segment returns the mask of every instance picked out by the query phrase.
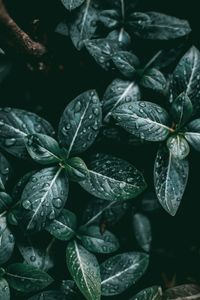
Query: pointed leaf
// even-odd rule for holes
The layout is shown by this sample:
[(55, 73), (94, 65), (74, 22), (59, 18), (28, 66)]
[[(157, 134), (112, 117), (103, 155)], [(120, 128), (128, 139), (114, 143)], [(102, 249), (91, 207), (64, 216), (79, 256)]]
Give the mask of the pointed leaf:
[(117, 124), (124, 128), (125, 130), (142, 139), (149, 141), (162, 141), (166, 139), (172, 129), (169, 128), (170, 124), (170, 120), (167, 112), (161, 107), (155, 103), (143, 101), (139, 101), (132, 104), (123, 104), (116, 108), (112, 114), (113, 117), (117, 120)]
[(112, 253), (118, 250), (119, 246), (119, 243), (117, 239), (114, 234), (107, 230), (101, 233), (99, 226), (90, 226), (88, 227), (81, 227), (79, 230), (80, 239), (81, 239), (83, 245), (87, 250), (95, 253), (99, 253), (103, 254)]
[(65, 172), (62, 168), (54, 167), (43, 169), (32, 176), (30, 180), (25, 187), (21, 198), (21, 202), (22, 206), (26, 211), (24, 218), (27, 230), (40, 230), (45, 227), (48, 221), (56, 218), (60, 213), (64, 206), (67, 199), (68, 193), (68, 180), (66, 176)]
[(116, 201), (122, 200), (121, 201), (130, 199), (135, 197), (139, 195), (146, 188), (146, 184), (142, 175), (136, 168), (129, 163), (123, 160), (109, 155), (103, 154), (97, 154), (89, 167), (89, 175), (87, 179), (79, 183), (87, 191), (97, 197), (107, 200)]
[(69, 240), (75, 235), (75, 231), (77, 226), (77, 222), (76, 215), (70, 211), (65, 209), (63, 209), (60, 215), (45, 227), (46, 230), (57, 239), (65, 241)]
[(69, 158), (66, 162), (65, 168), (67, 173), (70, 180), (77, 182), (84, 180), (88, 175), (88, 171), (87, 167), (82, 159), (78, 157), (71, 157), (73, 158)]
[(99, 19), (103, 24), (103, 25), (109, 29), (113, 29), (117, 27), (119, 24), (120, 19), (120, 15), (118, 11), (114, 9), (108, 9), (110, 10), (105, 10), (101, 11), (99, 15)]
[(198, 285), (190, 284), (184, 284), (182, 285), (176, 286), (165, 291), (163, 296), (163, 300), (176, 300), (180, 299), (189, 300), (198, 299), (200, 296), (200, 288)]
[(85, 0), (61, 0), (61, 1), (65, 7), (67, 9), (71, 11), (72, 10), (80, 6)]
[(147, 252), (149, 252), (151, 245), (152, 239), (151, 224), (149, 220), (145, 215), (138, 213), (133, 215), (133, 224), (134, 234), (137, 242), (141, 249)]
[(103, 262), (100, 266), (102, 283), (101, 282), (102, 292), (102, 296), (111, 296), (120, 294), (133, 285), (137, 281), (139, 280), (142, 275), (143, 275), (147, 268), (149, 259), (147, 254), (136, 252), (126, 252), (128, 253), (119, 254), (110, 258)]
[(161, 300), (162, 298), (162, 291), (161, 287), (157, 286), (153, 286), (148, 288), (147, 288), (143, 290), (136, 295), (130, 299), (128, 300)]
[(67, 265), (70, 273), (83, 295), (89, 300), (100, 300), (101, 296), (101, 282), (99, 266), (97, 261), (94, 255), (89, 252), (75, 241), (72, 241), (67, 245), (66, 254)]
[(167, 86), (167, 82), (164, 76), (158, 69), (154, 68), (150, 68), (146, 70), (140, 81), (140, 83), (143, 87), (154, 90), (154, 91), (162, 93), (164, 92)]
[(15, 156), (19, 158), (27, 158), (27, 151), (25, 145), (25, 137), (30, 134), (39, 133), (47, 134), (51, 136), (55, 133), (52, 127), (47, 121), (33, 113), (25, 111), (20, 109), (8, 108), (4, 108), (0, 110), (0, 147)]
[(68, 156), (73, 153), (80, 153), (88, 149), (92, 144), (96, 138), (98, 134), (101, 124), (102, 115), (101, 110), (101, 105), (97, 94), (94, 89), (89, 91), (85, 92), (80, 95), (68, 104), (62, 115), (59, 126), (59, 130), (58, 134), (59, 140), (61, 144), (68, 148)]
[(0, 278), (0, 299), (5, 300), (10, 300), (10, 291), (8, 283), (4, 278)]
[(190, 118), (192, 115), (193, 111), (193, 107), (191, 102), (189, 98), (185, 92), (182, 92), (173, 102), (171, 108), (171, 115), (175, 123), (180, 127), (186, 123)]
[(10, 258), (11, 257), (14, 250), (15, 240), (14, 236), (13, 235), (8, 227), (6, 217), (4, 216), (0, 216), (0, 265), (2, 265), (6, 263)]
[(22, 292), (35, 292), (43, 289), (49, 285), (53, 282), (53, 279), (47, 273), (27, 264), (17, 263), (10, 265), (6, 268), (6, 278), (10, 286), (11, 287), (16, 290)]
[(133, 54), (127, 51), (120, 51), (113, 55), (112, 60), (117, 68), (124, 76), (128, 78), (132, 78), (136, 73), (136, 69), (139, 65), (140, 63), (138, 58)]
[(183, 136), (179, 135), (173, 135), (169, 137), (167, 141), (167, 146), (170, 152), (173, 157), (179, 159), (183, 159), (187, 157), (190, 151), (190, 148), (187, 141)]
[(167, 212), (173, 216), (175, 215), (178, 209), (186, 187), (187, 183), (188, 176), (189, 170), (189, 165), (187, 159), (182, 159), (182, 160), (174, 158), (172, 154), (164, 147), (160, 147), (157, 154), (154, 167), (154, 183), (156, 192), (158, 199), (163, 207)]
[(110, 32), (106, 38), (107, 39), (113, 40), (114, 41), (118, 43), (122, 49), (125, 48), (126, 50), (129, 46), (130, 48), (131, 42), (131, 37), (127, 31), (125, 31), (123, 27), (119, 30), (114, 30)]
[(9, 163), (6, 158), (5, 158), (3, 154), (0, 153), (0, 190), (5, 190), (5, 186), (8, 181), (10, 173), (11, 173), (11, 167)]
[(190, 122), (185, 129), (186, 133), (185, 131), (184, 135), (186, 139), (189, 143), (195, 150), (200, 151), (200, 118), (198, 119), (196, 119)]

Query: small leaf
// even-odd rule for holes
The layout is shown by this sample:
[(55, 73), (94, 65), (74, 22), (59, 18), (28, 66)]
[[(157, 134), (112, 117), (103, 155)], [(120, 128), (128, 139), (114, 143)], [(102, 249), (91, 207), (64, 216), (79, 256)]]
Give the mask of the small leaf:
[(89, 91), (85, 92), (80, 95), (68, 104), (62, 115), (59, 126), (59, 130), (58, 135), (60, 143), (66, 147), (68, 147), (68, 155), (76, 153), (80, 153), (88, 149), (92, 144), (96, 138), (98, 134), (101, 124), (102, 118), (101, 105), (97, 94), (94, 89)]
[(157, 286), (153, 286), (148, 288), (147, 288), (141, 291), (136, 295), (129, 300), (161, 300), (162, 298), (162, 291), (161, 287)]
[(54, 167), (49, 168), (45, 168), (33, 175), (25, 187), (21, 199), (21, 206), (25, 209), (26, 213), (24, 217), (25, 224), (27, 230), (40, 230), (45, 227), (49, 220), (55, 219), (60, 213), (64, 206), (68, 196), (68, 180), (66, 176), (65, 172), (62, 168)]
[(111, 40), (112, 40), (118, 43), (118, 44), (121, 48), (125, 48), (125, 49), (129, 47), (131, 44), (131, 37), (128, 32), (124, 30), (124, 28), (119, 29), (121, 30), (114, 30), (110, 32), (106, 38), (106, 39)]
[(189, 143), (196, 151), (200, 151), (200, 118), (198, 119), (196, 119), (190, 122), (185, 129), (186, 133), (185, 131), (184, 135), (186, 139)]
[(4, 216), (0, 216), (0, 265), (2, 265), (6, 263), (11, 257), (14, 250), (15, 240), (14, 236), (13, 235), (8, 227), (6, 217)]
[(101, 282), (102, 292), (102, 296), (111, 296), (120, 294), (133, 285), (137, 281), (139, 280), (142, 275), (143, 275), (147, 268), (149, 259), (147, 254), (136, 252), (129, 252), (127, 253), (119, 254), (104, 261), (100, 266), (102, 283)]
[(5, 157), (0, 152), (0, 190), (5, 190), (5, 185), (7, 184), (9, 177), (9, 176), (11, 172), (11, 168), (9, 163)]
[(33, 296), (27, 299), (28, 300), (68, 300), (64, 293), (60, 292), (62, 291), (56, 290), (48, 290), (50, 291), (45, 291), (43, 292)]
[(139, 195), (146, 188), (146, 184), (142, 175), (136, 168), (129, 163), (123, 160), (109, 155), (103, 154), (97, 154), (94, 159), (91, 163), (89, 172), (89, 176), (85, 180), (80, 182), (80, 185), (87, 191), (91, 194), (99, 198), (112, 201), (126, 200), (131, 199)]
[(70, 211), (65, 209), (63, 209), (60, 215), (45, 227), (46, 230), (57, 239), (65, 241), (69, 240), (75, 235), (75, 231), (77, 226), (77, 222), (76, 215)]
[[(75, 47), (79, 50), (84, 46), (84, 42), (91, 39), (95, 33), (97, 27), (98, 15), (98, 11), (96, 7), (95, 6), (95, 1), (93, 0), (85, 0), (85, 2), (79, 9), (75, 14), (73, 22), (71, 22), (69, 30), (72, 41)], [(80, 3), (81, 0), (79, 0)]]
[(61, 0), (61, 1), (65, 7), (67, 9), (71, 11), (72, 10), (80, 6), (85, 0)]
[(27, 150), (32, 159), (39, 163), (44, 165), (49, 164), (58, 163), (60, 160), (60, 153), (61, 151), (59, 146), (56, 140), (55, 141), (52, 137), (42, 134), (32, 134), (34, 135), (29, 135), (25, 138), (25, 142)]
[(27, 151), (25, 145), (25, 137), (30, 134), (39, 133), (47, 134), (51, 136), (55, 133), (52, 127), (47, 121), (33, 113), (25, 111), (20, 109), (8, 108), (0, 108), (0, 147), (7, 151), (9, 153), (19, 158), (23, 158), (23, 159), (27, 158)]
[[(163, 296), (163, 300), (175, 300), (182, 299), (187, 300), (198, 299), (200, 296), (200, 288), (198, 285), (190, 284), (184, 284), (182, 285), (176, 286), (165, 291)], [(193, 296), (195, 297), (192, 297)]]
[(152, 239), (151, 224), (149, 220), (145, 215), (138, 213), (133, 215), (133, 227), (136, 240), (141, 249), (147, 252), (149, 252), (151, 245)]
[(186, 53), (180, 60), (178, 64), (173, 73), (173, 77), (171, 89), (172, 89), (172, 100), (179, 96), (182, 92), (186, 92), (184, 93), (189, 97), (194, 109), (193, 112), (196, 113), (199, 111), (200, 107), (200, 94), (199, 90), (200, 78), (200, 53), (198, 49), (193, 46)]
[(28, 293), (29, 292), (36, 292), (43, 289), (49, 285), (53, 282), (53, 279), (47, 273), (27, 264), (17, 263), (9, 265), (6, 269), (6, 278), (10, 286), (11, 287), (16, 290), (22, 292)]
[(143, 13), (139, 12), (134, 12), (136, 13), (131, 14), (130, 19), (128, 22), (135, 35), (141, 38), (149, 39), (166, 40), (179, 38), (189, 34), (191, 31), (188, 21), (180, 19), (160, 13), (156, 12), (147, 12)]
[(173, 135), (169, 137), (167, 141), (167, 146), (170, 152), (173, 157), (179, 159), (183, 159), (187, 157), (190, 151), (190, 148), (187, 141), (183, 136), (179, 135)]
[(113, 55), (112, 60), (117, 68), (125, 77), (132, 78), (136, 73), (136, 69), (139, 65), (140, 63), (138, 58), (133, 54), (127, 51), (120, 51)]
[(144, 87), (150, 89), (151, 89), (157, 92), (162, 93), (164, 92), (167, 86), (167, 82), (164, 76), (158, 69), (154, 68), (148, 68), (144, 73), (140, 81), (140, 84)]
[(173, 102), (171, 108), (171, 115), (175, 123), (180, 127), (186, 123), (190, 118), (192, 116), (193, 108), (192, 104), (189, 98), (185, 92), (182, 92)]
[(13, 204), (13, 200), (8, 194), (4, 192), (0, 192), (0, 213), (1, 213), (8, 210), (11, 206)]
[(0, 278), (0, 299), (5, 300), (10, 300), (10, 291), (8, 283), (4, 278)]
[(155, 103), (143, 101), (135, 102), (133, 104), (123, 104), (116, 108), (112, 114), (113, 117), (117, 120), (117, 124), (122, 127), (127, 131), (140, 138), (149, 141), (162, 141), (166, 139), (172, 129), (169, 128), (170, 124), (170, 120), (167, 112), (162, 108)]
[(101, 234), (99, 226), (91, 226), (89, 227), (81, 227), (79, 230), (80, 239), (81, 239), (83, 245), (87, 250), (95, 253), (99, 253), (103, 254), (112, 253), (118, 250), (119, 246), (119, 243), (117, 239), (110, 231), (106, 230), (102, 233)]
[(66, 254), (67, 265), (70, 272), (78, 287), (84, 296), (89, 300), (100, 300), (101, 296), (101, 282), (99, 266), (97, 261), (94, 255), (89, 252), (75, 241), (72, 241), (67, 245)]
[(189, 170), (189, 165), (187, 160), (185, 159), (180, 160), (175, 158), (165, 147), (160, 147), (157, 154), (154, 167), (154, 183), (156, 192), (158, 199), (163, 207), (167, 212), (173, 216), (175, 215), (178, 209), (186, 187), (187, 183), (188, 176)]
[(66, 171), (70, 180), (77, 182), (84, 180), (88, 175), (88, 171), (87, 167), (82, 159), (78, 157), (72, 157), (67, 160), (65, 166)]
[(120, 46), (119, 42), (111, 39), (95, 39), (87, 41), (85, 43), (86, 48), (90, 54), (95, 60), (103, 69), (108, 70), (110, 67), (110, 62), (112, 58), (113, 55), (120, 50)]
[(107, 121), (115, 108), (122, 104), (127, 103), (131, 103), (135, 101), (137, 101), (141, 99), (141, 95), (139, 87), (137, 83), (135, 82), (127, 81), (119, 79), (115, 79), (107, 88), (105, 93), (103, 97), (102, 104), (103, 113), (106, 114), (104, 121)]
[(103, 25), (109, 29), (115, 29), (119, 24), (120, 19), (120, 15), (117, 10), (113, 9), (108, 9), (110, 10), (104, 10), (100, 12), (99, 17), (100, 23), (101, 21)]

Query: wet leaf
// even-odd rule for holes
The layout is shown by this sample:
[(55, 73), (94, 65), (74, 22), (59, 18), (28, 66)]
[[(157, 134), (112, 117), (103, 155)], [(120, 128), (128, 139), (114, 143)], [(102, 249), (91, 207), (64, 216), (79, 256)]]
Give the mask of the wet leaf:
[(62, 2), (66, 9), (71, 10), (75, 9), (76, 8), (82, 4), (85, 0), (61, 0), (61, 2)]
[(131, 52), (125, 51), (120, 51), (113, 55), (112, 60), (117, 68), (125, 77), (130, 78), (134, 78), (132, 77), (136, 74), (136, 70), (140, 63), (138, 58), (133, 54)]
[(138, 244), (141, 248), (143, 250), (147, 252), (151, 251), (150, 250), (152, 239), (151, 224), (148, 218), (144, 215), (140, 213), (137, 213), (133, 215), (133, 225), (134, 235)]
[(171, 108), (171, 115), (175, 123), (177, 124), (178, 128), (185, 124), (191, 118), (193, 111), (193, 107), (191, 102), (189, 98), (185, 92), (182, 92), (173, 102)]
[(13, 204), (13, 200), (8, 194), (4, 192), (0, 192), (0, 213), (1, 213), (8, 210), (11, 206)]
[(162, 291), (161, 287), (156, 286), (152, 286), (152, 287), (147, 288), (143, 290), (136, 295), (129, 300), (161, 300), (162, 298)]
[(189, 144), (195, 149), (195, 150), (200, 151), (200, 119), (196, 119), (192, 121), (186, 126), (184, 135)]
[(160, 71), (155, 68), (148, 68), (144, 73), (140, 81), (140, 83), (143, 87), (154, 90), (155, 91), (160, 93), (164, 93), (165, 90), (167, 86), (167, 82), (164, 76)]
[(0, 265), (2, 265), (6, 263), (11, 257), (13, 253), (14, 249), (15, 242), (15, 238), (14, 236), (8, 227), (6, 216), (0, 216)]
[[(180, 285), (169, 289), (165, 291), (163, 296), (163, 300), (177, 300), (182, 299), (187, 300), (198, 299), (199, 296), (200, 298), (200, 288), (198, 285), (190, 284), (183, 284), (185, 285)], [(195, 297), (192, 297), (193, 296)]]
[(11, 167), (8, 161), (4, 156), (4, 155), (0, 153), (0, 190), (5, 190), (5, 186), (8, 181), (11, 171)]
[(183, 136), (179, 135), (173, 135), (169, 137), (167, 141), (167, 146), (170, 152), (173, 157), (179, 159), (183, 159), (187, 157), (190, 151), (190, 149), (189, 145), (187, 141)]
[(4, 278), (0, 278), (0, 299), (5, 300), (10, 300), (10, 291), (8, 283)]

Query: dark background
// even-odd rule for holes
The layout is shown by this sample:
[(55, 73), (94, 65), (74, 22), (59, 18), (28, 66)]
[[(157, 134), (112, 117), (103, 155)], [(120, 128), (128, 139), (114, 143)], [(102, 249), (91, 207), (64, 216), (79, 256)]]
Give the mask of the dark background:
[[(39, 38), (46, 38), (48, 53), (43, 62), (45, 67), (42, 71), (38, 70), (39, 62), (30, 58), (26, 59), (13, 54), (9, 57), (13, 62), (12, 72), (0, 86), (0, 92), (1, 106), (10, 106), (33, 111), (49, 120), (56, 128), (61, 114), (68, 102), (82, 92), (92, 88), (96, 89), (101, 97), (109, 83), (115, 78), (117, 74), (107, 73), (101, 69), (85, 51), (78, 52), (73, 46), (69, 38), (54, 33), (57, 23), (67, 16), (64, 8), (59, 0), (14, 0), (6, 0), (7, 6), (10, 13), (20, 26), (34, 36), (32, 22), (35, 18), (40, 20), (38, 34)], [(199, 187), (200, 154), (191, 150), (190, 159), (190, 175), (186, 191), (179, 211), (175, 217), (171, 217), (161, 209), (154, 213), (149, 215), (153, 229), (153, 243), (150, 266), (146, 276), (134, 289), (134, 292), (139, 288), (157, 284), (166, 285), (161, 274), (164, 273), (170, 279), (176, 274), (176, 284), (188, 282), (200, 282), (200, 210)], [(193, 44), (200, 49), (199, 29), (200, 25), (199, 9), (197, 0), (184, 1), (172, 0), (168, 1), (152, 0), (140, 0), (137, 9), (139, 11), (151, 10), (165, 13), (186, 19), (190, 22), (192, 33), (187, 41), (188, 47)], [(89, 154), (99, 149), (104, 152), (113, 154), (131, 162), (139, 169), (143, 171), (150, 190), (153, 189), (152, 179), (153, 175), (153, 167), (157, 144), (135, 147), (128, 145), (120, 145), (107, 141), (98, 144), (82, 156), (87, 159)], [(115, 229), (116, 234), (122, 237), (123, 251), (137, 249), (131, 229), (131, 213), (127, 218), (123, 219)], [(134, 40), (132, 48), (142, 61), (146, 61), (160, 48), (166, 47), (166, 43), (162, 43)], [(84, 206), (88, 196), (84, 192), (77, 190), (77, 186), (72, 185), (69, 206), (79, 213)], [(34, 164), (24, 163), (15, 159), (10, 158), (16, 172), (13, 178), (13, 182), (30, 168), (35, 168)], [(66, 273), (58, 268), (55, 275), (64, 280)], [(140, 198), (136, 202), (136, 207), (140, 207)], [(123, 295), (119, 297), (114, 299), (125, 299)], [(60, 267), (62, 262), (60, 258)], [(174, 42), (170, 44), (174, 46)]]

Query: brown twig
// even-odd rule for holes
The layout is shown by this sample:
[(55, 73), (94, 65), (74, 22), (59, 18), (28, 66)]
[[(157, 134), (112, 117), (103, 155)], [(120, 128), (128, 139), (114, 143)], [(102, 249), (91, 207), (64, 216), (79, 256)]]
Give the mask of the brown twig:
[(20, 53), (24, 55), (40, 57), (46, 53), (46, 47), (41, 44), (32, 40), (27, 33), (24, 32), (16, 23), (11, 17), (7, 11), (7, 10), (3, 2), (3, 0), (0, 0), (0, 32), (3, 33), (3, 38), (4, 36), (3, 44), (4, 42), (6, 48), (14, 48), (16, 52)]

